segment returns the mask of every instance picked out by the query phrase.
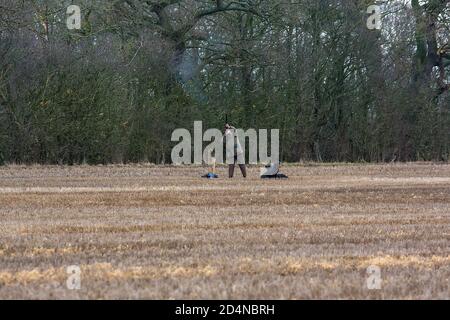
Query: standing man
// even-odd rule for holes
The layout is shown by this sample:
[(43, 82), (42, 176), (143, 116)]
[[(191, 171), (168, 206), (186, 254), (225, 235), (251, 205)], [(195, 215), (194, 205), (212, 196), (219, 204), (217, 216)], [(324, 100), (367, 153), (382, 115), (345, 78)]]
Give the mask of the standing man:
[[(237, 162), (244, 178), (247, 176), (245, 162), (245, 155), (237, 135), (236, 132), (236, 128), (228, 124), (225, 124), (224, 138), (226, 145), (226, 158), (229, 165), (229, 178), (233, 178), (234, 174), (234, 169)], [(233, 144), (226, 143), (228, 139), (233, 139)], [(230, 160), (231, 154), (233, 156)], [(231, 165), (230, 162), (234, 162)]]

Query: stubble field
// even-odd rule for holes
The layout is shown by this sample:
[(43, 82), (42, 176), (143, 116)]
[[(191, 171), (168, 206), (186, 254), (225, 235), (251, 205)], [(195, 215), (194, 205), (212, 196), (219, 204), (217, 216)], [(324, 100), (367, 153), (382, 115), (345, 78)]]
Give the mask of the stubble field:
[[(258, 179), (259, 168), (251, 168), (248, 179), (244, 180), (237, 169), (235, 180), (225, 179), (225, 168), (219, 168), (220, 180), (211, 181), (199, 178), (205, 168), (138, 166), (55, 167), (47, 166), (10, 166), (0, 168), (0, 299), (30, 298), (71, 299), (137, 298), (154, 299), (311, 299), (329, 298), (396, 299), (424, 298), (450, 299), (450, 164), (417, 163), (384, 165), (289, 165), (282, 170), (291, 178), (287, 180), (265, 181)], [(68, 290), (67, 285), (67, 266), (78, 265), (81, 271), (81, 290)], [(381, 272), (381, 290), (370, 290), (367, 285), (368, 266), (378, 266)]]

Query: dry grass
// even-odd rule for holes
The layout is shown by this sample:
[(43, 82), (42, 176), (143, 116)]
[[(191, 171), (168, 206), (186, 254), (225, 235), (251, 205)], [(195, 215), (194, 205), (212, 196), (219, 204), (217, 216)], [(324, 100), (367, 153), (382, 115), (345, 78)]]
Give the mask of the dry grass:
[[(187, 299), (210, 298), (214, 299), (389, 298), (450, 298), (450, 165), (418, 163), (399, 165), (364, 165), (288, 166), (282, 170), (291, 177), (286, 181), (262, 181), (257, 178), (258, 168), (251, 168), (251, 179), (209, 181), (198, 178), (205, 170), (201, 168), (180, 168), (145, 166), (69, 167), (13, 166), (0, 168), (0, 298), (138, 298)], [(66, 268), (70, 265), (79, 265), (82, 271), (81, 290), (73, 291), (66, 289)], [(377, 264), (382, 270), (382, 290), (368, 290), (366, 284), (366, 267)], [(223, 167), (219, 173), (223, 178), (226, 171)]]

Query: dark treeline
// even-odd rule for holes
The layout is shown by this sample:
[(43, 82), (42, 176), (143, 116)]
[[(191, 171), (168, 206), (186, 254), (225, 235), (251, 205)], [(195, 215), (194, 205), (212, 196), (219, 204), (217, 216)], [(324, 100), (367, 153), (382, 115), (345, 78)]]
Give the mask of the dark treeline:
[[(45, 0), (0, 0), (0, 159), (2, 163), (99, 163), (148, 161), (168, 164), (173, 144), (170, 140), (172, 131), (177, 128), (192, 128), (194, 120), (202, 120), (206, 128), (222, 128), (227, 114), (230, 122), (242, 128), (280, 128), (282, 161), (403, 161), (426, 160), (449, 161), (450, 151), (450, 0), (406, 1), (387, 1), (382, 5), (383, 21), (382, 30), (368, 30), (367, 25), (367, 7), (375, 2), (367, 0), (243, 0), (233, 1), (153, 0), (85, 0), (67, 1)], [(80, 30), (68, 30), (66, 9), (72, 3), (82, 8), (82, 26)]]

